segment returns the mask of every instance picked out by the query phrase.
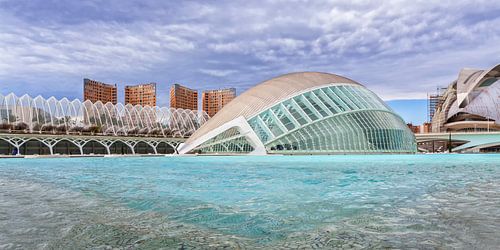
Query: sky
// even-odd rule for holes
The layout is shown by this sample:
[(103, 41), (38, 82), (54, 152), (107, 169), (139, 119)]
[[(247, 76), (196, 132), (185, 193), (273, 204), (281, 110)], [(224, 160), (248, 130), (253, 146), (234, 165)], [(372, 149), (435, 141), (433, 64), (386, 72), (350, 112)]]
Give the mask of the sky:
[(200, 90), (236, 87), (238, 94), (263, 81), (286, 73), (298, 71), (319, 71), (340, 74), (363, 84), (389, 103), (407, 121), (419, 124), (426, 119), (425, 97), (439, 86), (445, 87), (456, 78), (460, 70), (465, 67), (483, 69), (489, 68), (500, 62), (500, 1), (432, 1), (380, 1), (292, 0), (226, 1), (94, 0), (0, 0), (0, 94), (8, 93), (75, 98), (83, 98), (83, 77), (118, 85), (119, 101), (123, 101), (124, 85), (152, 82), (157, 82), (158, 106), (169, 105), (168, 89), (175, 82)]

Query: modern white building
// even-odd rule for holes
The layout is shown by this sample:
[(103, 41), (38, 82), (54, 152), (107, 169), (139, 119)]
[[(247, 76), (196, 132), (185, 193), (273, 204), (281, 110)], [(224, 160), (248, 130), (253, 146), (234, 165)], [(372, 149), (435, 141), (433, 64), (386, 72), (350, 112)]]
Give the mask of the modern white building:
[(222, 154), (342, 154), (385, 153), (414, 153), (417, 149), (414, 135), (399, 116), (392, 111), (379, 97), (362, 85), (352, 80), (338, 75), (314, 72), (301, 72), (288, 74), (265, 81), (248, 90), (233, 100), (202, 126), (184, 143), (177, 148), (181, 154), (193, 153)]
[(436, 133), (441, 132), (479, 132), (483, 131), (488, 132), (500, 131), (500, 64), (486, 70), (468, 69), (462, 69), (459, 74), (457, 80), (453, 81), (448, 87), (442, 98), (441, 105), (438, 106), (432, 120), (432, 131)]

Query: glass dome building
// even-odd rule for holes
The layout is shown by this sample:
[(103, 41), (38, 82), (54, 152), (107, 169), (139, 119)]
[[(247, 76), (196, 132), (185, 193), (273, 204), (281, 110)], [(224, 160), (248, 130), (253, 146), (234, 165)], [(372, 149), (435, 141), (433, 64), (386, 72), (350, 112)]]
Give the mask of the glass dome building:
[(415, 138), (402, 119), (397, 115), (375, 94), (360, 84), (347, 78), (333, 74), (313, 72), (287, 74), (261, 83), (238, 96), (202, 126), (183, 144), (179, 148), (179, 153), (236, 154), (354, 154), (380, 153), (413, 153), (417, 150)]

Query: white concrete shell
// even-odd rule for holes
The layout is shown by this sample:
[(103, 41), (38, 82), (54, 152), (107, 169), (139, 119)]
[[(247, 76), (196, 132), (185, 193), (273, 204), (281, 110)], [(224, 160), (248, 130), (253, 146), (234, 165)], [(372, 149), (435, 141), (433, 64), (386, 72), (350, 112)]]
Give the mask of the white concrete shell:
[(473, 92), (486, 81), (496, 78), (500, 76), (500, 64), (499, 64), (487, 70), (483, 70), (463, 69), (459, 74), (457, 85), (457, 102), (459, 107), (463, 107), (467, 104), (473, 99), (474, 99)]

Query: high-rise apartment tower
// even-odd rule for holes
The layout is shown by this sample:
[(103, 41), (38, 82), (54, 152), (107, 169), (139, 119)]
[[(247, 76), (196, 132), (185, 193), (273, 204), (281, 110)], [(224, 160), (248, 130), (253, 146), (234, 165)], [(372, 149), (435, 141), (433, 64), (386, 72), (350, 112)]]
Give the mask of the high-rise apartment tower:
[(211, 90), (207, 90), (202, 92), (202, 110), (206, 112), (211, 118), (228, 103), (233, 100), (236, 96), (236, 92), (235, 88), (229, 88), (227, 89)]
[(95, 103), (95, 102), (100, 101), (105, 104), (109, 102), (113, 104), (117, 104), (117, 88), (116, 84), (108, 84), (101, 82), (84, 78), (84, 93), (83, 100), (89, 100)]
[(179, 108), (193, 110), (198, 110), (198, 91), (193, 89), (188, 88), (179, 84), (174, 84), (170, 89), (170, 107), (175, 108)]
[(125, 86), (125, 104), (139, 105), (146, 106), (152, 106), (150, 107), (156, 106), (156, 83), (149, 83), (147, 84), (142, 84), (130, 86)]

